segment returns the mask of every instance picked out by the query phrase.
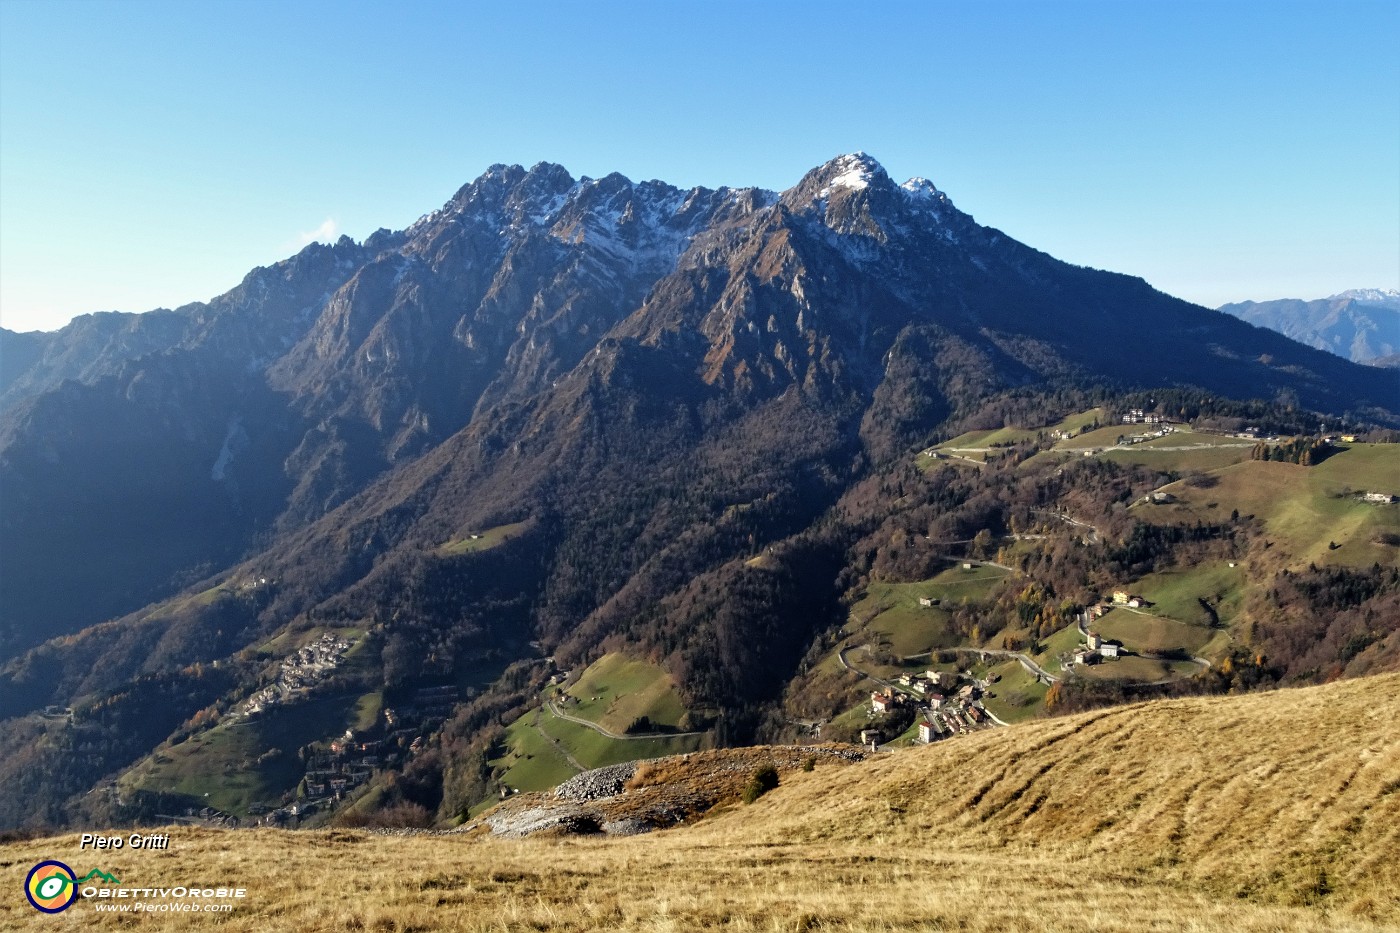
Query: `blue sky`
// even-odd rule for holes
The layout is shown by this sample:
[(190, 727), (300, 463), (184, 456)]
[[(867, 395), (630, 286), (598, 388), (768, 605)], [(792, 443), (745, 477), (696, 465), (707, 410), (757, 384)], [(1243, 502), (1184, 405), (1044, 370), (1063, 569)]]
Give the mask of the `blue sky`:
[(206, 299), (232, 287), (251, 267), (285, 258), (311, 237), (406, 226), (495, 162), (559, 161), (576, 175), (623, 174), (686, 185), (786, 187), (835, 154), (864, 149), (898, 178), (926, 175), (980, 221), (1067, 261), (1141, 275), (1158, 288), (1207, 305), (1248, 298), (1319, 297), (1350, 287), (1400, 287), (1400, 5), (1392, 2), (940, 2), (867, 4), (826, 2), (325, 3), (0, 0), (0, 324), (13, 329), (51, 329), (88, 310), (140, 310)]

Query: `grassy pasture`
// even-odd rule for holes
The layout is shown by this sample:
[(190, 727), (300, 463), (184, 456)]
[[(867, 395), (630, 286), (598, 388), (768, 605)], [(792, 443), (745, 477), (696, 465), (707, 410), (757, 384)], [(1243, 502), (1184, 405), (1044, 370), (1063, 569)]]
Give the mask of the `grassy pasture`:
[(564, 711), (572, 715), (595, 722), (612, 732), (622, 734), (637, 718), (646, 715), (654, 724), (677, 727), (685, 710), (670, 675), (658, 666), (617, 653), (604, 656), (584, 670), (577, 681), (567, 689), (566, 694), (578, 701), (567, 705)]
[(530, 526), (531, 522), (517, 522), (498, 526), (478, 532), (462, 532), (439, 547), (438, 553), (451, 556), (488, 550), (524, 533)]
[(1040, 682), (1017, 661), (1013, 659), (991, 667), (987, 673), (999, 675), (998, 682), (991, 685), (989, 695), (983, 698), (983, 705), (1000, 719), (1009, 723), (1021, 722), (1035, 717), (1040, 713), (1048, 687)]
[(868, 643), (885, 647), (898, 658), (923, 653), (937, 648), (955, 646), (959, 640), (947, 627), (948, 612), (940, 607), (920, 607), (915, 599), (901, 599), (880, 612), (861, 632), (858, 638)]
[(1131, 652), (1162, 653), (1174, 648), (1180, 648), (1193, 655), (1198, 653), (1215, 634), (1212, 630), (1199, 626), (1186, 624), (1173, 619), (1146, 613), (1135, 613), (1121, 608), (1108, 613), (1094, 624), (1092, 629), (1106, 638), (1122, 642)]
[(958, 602), (965, 599), (970, 602), (989, 597), (1000, 582), (1012, 575), (1001, 568), (975, 564), (967, 569), (958, 564), (921, 583), (909, 584), (915, 594), (938, 598), (946, 601)]
[(1227, 624), (1234, 619), (1243, 606), (1246, 571), (1241, 564), (1231, 569), (1226, 562), (1216, 561), (1201, 564), (1188, 568), (1147, 575), (1133, 584), (1131, 589), (1146, 598), (1153, 604), (1150, 611), (1155, 614), (1193, 624), (1208, 624), (1211, 618), (1198, 601), (1203, 598), (1211, 603), (1223, 624)]
[(653, 758), (698, 750), (703, 737), (699, 735), (688, 735), (672, 737), (632, 739), (612, 739), (580, 724), (561, 719), (544, 710), (540, 716), (538, 728), (561, 743), (586, 768), (595, 768), (628, 761)]
[(1073, 452), (1091, 448), (1113, 447), (1118, 437), (1138, 433), (1133, 429), (1141, 430), (1143, 426), (1112, 424), (1085, 433), (1067, 440), (1063, 440), (1054, 445), (1054, 449)]
[[(317, 699), (285, 706), (273, 706), (255, 719), (227, 720), (176, 745), (161, 747), (118, 780), (124, 792), (139, 790), (185, 795), (232, 814), (246, 815), (249, 803), (276, 803), (282, 793), (296, 788), (304, 770), (295, 753), (303, 745), (332, 738), (347, 729), (361, 725), (372, 710), (377, 717), (378, 693), (362, 697), (348, 696)], [(278, 748), (282, 754), (262, 759), (261, 751)]]
[(1009, 445), (1035, 439), (1040, 434), (1048, 435), (1056, 431), (1079, 432), (1090, 425), (1107, 417), (1106, 410), (1099, 408), (1072, 414), (1053, 424), (1039, 428), (1005, 427), (998, 429), (969, 432), (938, 445), (939, 449), (950, 450), (962, 448), (977, 448)]
[(1200, 487), (1182, 482), (1166, 487), (1179, 501), (1170, 505), (1134, 506), (1135, 513), (1145, 520), (1157, 523), (1227, 521), (1232, 509), (1263, 520), (1269, 539), (1297, 566), (1328, 563), (1361, 566), (1373, 563), (1392, 564), (1400, 558), (1395, 547), (1377, 542), (1382, 534), (1400, 534), (1400, 506), (1367, 504), (1354, 498), (1357, 491), (1387, 491), (1383, 484), (1388, 476), (1400, 476), (1400, 445), (1353, 445), (1314, 467), (1251, 460), (1215, 471), (1215, 485)]
[(1250, 459), (1250, 447), (1203, 446), (1184, 450), (1158, 449), (1167, 445), (1168, 438), (1156, 447), (1148, 443), (1123, 447), (1108, 448), (1101, 456), (1111, 456), (1115, 462), (1140, 465), (1164, 472), (1182, 473), (1188, 471), (1211, 472)]
[[(1377, 933), (1400, 928), (1400, 740), (1391, 726), (1400, 716), (1400, 675), (1386, 675), (1303, 689), (1164, 701), (1027, 723), (882, 755), (856, 765), (793, 772), (752, 806), (724, 805), (697, 823), (639, 836), (503, 839), (467, 834), (401, 836), (342, 830), (314, 831), (173, 829), (169, 851), (113, 851), (100, 867), (141, 886), (172, 887), (198, 877), (245, 887), (248, 896), (216, 919), (157, 912), (139, 917), (143, 931), (190, 930), (211, 922), (226, 933), (451, 930), (480, 933), (520, 930), (591, 931), (875, 931), (956, 929), (968, 932), (1070, 933), (1339, 931)], [(0, 843), (0, 884), (17, 893), (30, 866), (54, 858), (85, 871), (92, 859), (70, 834)], [(118, 924), (82, 900), (56, 920), (38, 914), (16, 893), (0, 900), (2, 929), (111, 929)]]
[(1076, 672), (1086, 679), (1112, 681), (1154, 682), (1189, 675), (1199, 669), (1188, 662), (1183, 666), (1178, 662), (1165, 662), (1146, 658), (1130, 656), (1103, 660), (1097, 664), (1076, 666)]
[(499, 779), (507, 786), (524, 791), (535, 791), (549, 789), (579, 772), (539, 729), (539, 720), (549, 714), (540, 708), (522, 716), (506, 729), (506, 751), (501, 757), (490, 762), (491, 766), (505, 769)]
[(1349, 486), (1353, 489), (1400, 495), (1400, 444), (1367, 444), (1355, 443), (1347, 446), (1312, 469), (1319, 482), (1330, 486)]
[(1085, 642), (1076, 625), (1072, 624), (1041, 640), (1038, 651), (1032, 655), (1032, 659), (1048, 672), (1055, 674), (1060, 668), (1059, 657), (1071, 653)]
[[(852, 619), (869, 619), (852, 637), (851, 641), (887, 646), (892, 654), (902, 657), (958, 645), (960, 640), (947, 626), (950, 608), (962, 602), (974, 603), (987, 599), (1001, 582), (1012, 575), (1000, 568), (976, 565), (967, 571), (957, 565), (927, 580), (914, 583), (875, 582), (868, 586), (865, 594), (852, 608)], [(940, 605), (928, 607), (919, 605), (920, 597), (940, 600)]]

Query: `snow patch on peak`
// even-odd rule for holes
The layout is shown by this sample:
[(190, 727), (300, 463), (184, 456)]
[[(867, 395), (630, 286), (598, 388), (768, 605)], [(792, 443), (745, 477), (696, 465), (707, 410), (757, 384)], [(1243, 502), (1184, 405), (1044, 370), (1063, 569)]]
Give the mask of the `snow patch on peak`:
[(1364, 289), (1352, 289), (1330, 296), (1330, 300), (1341, 299), (1350, 299), (1362, 302), (1377, 302), (1388, 303), (1400, 300), (1400, 290), (1388, 289), (1362, 288)]
[(927, 199), (938, 198), (942, 194), (931, 181), (925, 178), (916, 176), (903, 183), (900, 187), (911, 196), (920, 199)]
[(840, 156), (828, 163), (827, 168), (833, 173), (828, 187), (843, 187), (859, 190), (868, 188), (873, 179), (879, 174), (883, 174), (883, 167), (874, 159), (865, 153), (860, 151)]

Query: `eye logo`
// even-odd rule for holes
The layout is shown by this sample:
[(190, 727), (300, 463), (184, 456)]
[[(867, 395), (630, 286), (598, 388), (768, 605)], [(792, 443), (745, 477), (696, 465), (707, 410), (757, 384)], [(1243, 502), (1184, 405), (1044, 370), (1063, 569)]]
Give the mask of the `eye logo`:
[(75, 901), (78, 894), (75, 873), (63, 862), (49, 860), (38, 863), (30, 871), (26, 879), (25, 892), (30, 903), (36, 910), (51, 914), (63, 911)]

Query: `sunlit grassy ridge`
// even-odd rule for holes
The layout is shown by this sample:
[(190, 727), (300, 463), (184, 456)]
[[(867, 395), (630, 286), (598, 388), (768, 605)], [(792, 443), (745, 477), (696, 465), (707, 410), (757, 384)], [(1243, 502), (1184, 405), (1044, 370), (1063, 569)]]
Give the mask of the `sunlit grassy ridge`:
[(647, 716), (655, 726), (677, 726), (685, 710), (674, 684), (665, 670), (655, 665), (616, 653), (606, 655), (588, 667), (566, 693), (577, 701), (570, 704), (569, 711), (574, 715), (594, 722), (613, 732), (622, 733), (640, 716)]
[(1260, 518), (1270, 538), (1287, 556), (1292, 567), (1306, 566), (1309, 562), (1366, 566), (1376, 562), (1387, 564), (1396, 561), (1396, 549), (1379, 541), (1380, 535), (1400, 533), (1400, 506), (1367, 504), (1357, 497), (1362, 492), (1400, 494), (1400, 445), (1374, 445), (1354, 444), (1311, 467), (1276, 462), (1246, 461), (1214, 472), (1217, 481), (1199, 487), (1183, 481), (1164, 487), (1178, 500), (1171, 505), (1134, 507), (1141, 518), (1156, 523), (1220, 522), (1234, 510)]
[[(1165, 701), (1028, 724), (878, 757), (866, 763), (796, 772), (752, 806), (728, 805), (695, 825), (631, 838), (577, 837), (507, 841), (473, 835), (390, 837), (350, 832), (229, 832), (177, 830), (167, 853), (104, 852), (100, 866), (133, 885), (189, 883), (196, 878), (245, 885), (249, 897), (216, 925), (223, 930), (739, 930), (1352, 930), (1395, 929), (1400, 920), (1400, 675), (1387, 675), (1313, 688), (1226, 698)], [(19, 894), (25, 871), (41, 858), (59, 858), (83, 872), (96, 863), (72, 835), (0, 846), (6, 896), (0, 903), (0, 928), (51, 929), (54, 921), (31, 910)], [(142, 929), (200, 929), (214, 918), (156, 914), (142, 917)], [(67, 927), (115, 927), (114, 920), (79, 902), (62, 917)]]
[[(686, 711), (670, 676), (661, 667), (615, 652), (602, 657), (580, 673), (576, 683), (552, 696), (569, 715), (595, 724), (621, 738), (614, 738), (558, 716), (543, 706), (521, 716), (507, 729), (503, 752), (490, 763), (502, 769), (500, 782), (511, 789), (529, 791), (549, 789), (584, 768), (694, 751), (701, 746), (701, 735), (652, 736), (656, 729), (679, 729)], [(646, 716), (645, 737), (625, 735), (639, 718)]]

